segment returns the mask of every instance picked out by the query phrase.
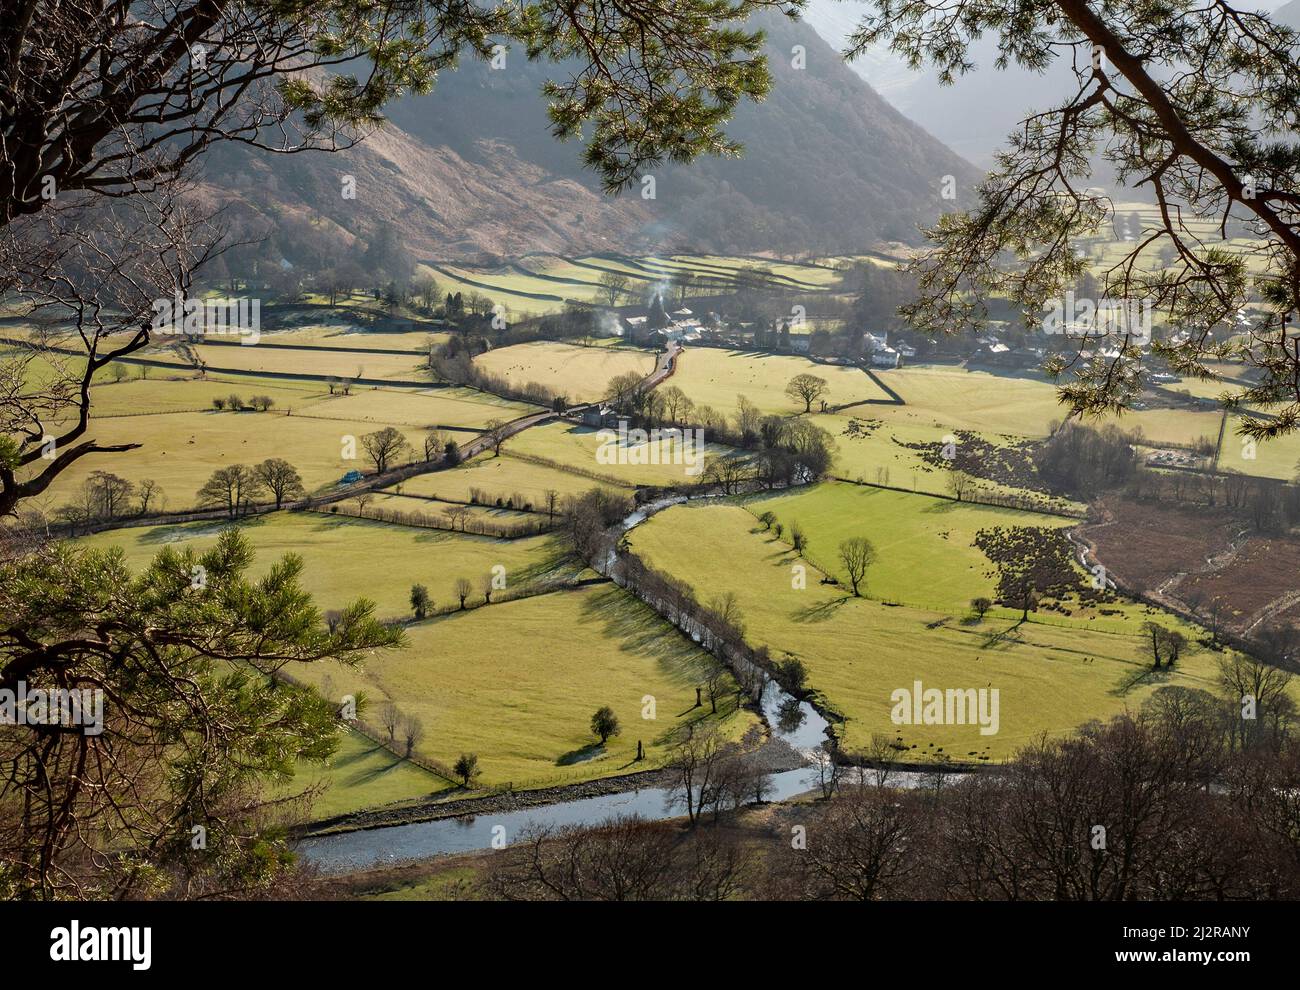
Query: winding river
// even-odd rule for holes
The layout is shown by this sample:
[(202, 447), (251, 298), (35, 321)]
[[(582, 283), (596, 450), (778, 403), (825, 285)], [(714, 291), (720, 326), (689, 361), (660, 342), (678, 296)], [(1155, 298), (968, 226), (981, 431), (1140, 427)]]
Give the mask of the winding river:
[[(647, 787), (512, 811), (375, 828), (302, 840), (297, 847), (306, 860), (328, 873), (346, 872), (405, 861), (492, 848), (495, 839), (509, 844), (526, 825), (594, 825), (612, 816), (636, 814), (653, 821), (683, 816), (686, 806), (665, 787)], [(806, 754), (823, 742), (828, 724), (809, 703), (795, 699), (769, 677), (764, 686), (760, 705), (773, 737)], [(771, 774), (768, 800), (784, 800), (814, 789), (819, 785), (817, 770), (807, 766)], [(683, 495), (646, 505), (622, 521), (624, 534), (661, 510), (688, 500)], [(890, 779), (895, 786), (917, 786), (924, 776), (915, 772), (895, 772)]]

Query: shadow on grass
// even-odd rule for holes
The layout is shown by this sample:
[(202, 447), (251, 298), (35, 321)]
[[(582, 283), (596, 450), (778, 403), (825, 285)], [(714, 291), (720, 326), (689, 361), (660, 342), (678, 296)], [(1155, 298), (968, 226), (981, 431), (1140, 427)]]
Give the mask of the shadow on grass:
[(1024, 638), (1021, 630), (1022, 620), (1017, 620), (1014, 624), (1003, 630), (990, 630), (984, 637), (981, 644), (981, 649), (1011, 648), (1015, 646), (1024, 645)]
[(383, 747), (376, 744), (373, 748), (363, 751), (353, 758), (339, 763), (340, 768), (345, 764), (357, 762), (365, 758), (377, 757), (381, 762), (371, 767), (359, 767), (352, 773), (341, 775), (340, 783), (350, 787), (370, 784), (397, 770), (407, 762)]
[(605, 745), (600, 743), (593, 743), (564, 754), (555, 761), (558, 766), (569, 766), (594, 760), (605, 754)]
[(682, 684), (697, 684), (712, 661), (701, 648), (691, 643), (656, 612), (633, 595), (615, 586), (609, 586), (590, 594), (584, 603), (582, 610), (584, 617), (602, 624), (604, 634), (624, 651), (656, 662), (663, 673)]
[(1158, 670), (1147, 666), (1134, 671), (1124, 673), (1118, 680), (1116, 684), (1108, 693), (1112, 696), (1124, 696), (1140, 686), (1161, 686), (1169, 683), (1174, 670), (1166, 666)]
[(237, 528), (241, 530), (265, 526), (265, 517), (257, 516), (239, 520), (229, 519), (212, 520), (164, 525), (141, 530), (136, 541), (142, 545), (165, 545), (174, 544), (183, 545), (190, 540), (216, 537), (227, 528)]
[(796, 611), (791, 614), (792, 621), (799, 623), (806, 623), (823, 622), (832, 619), (840, 608), (852, 600), (852, 595), (845, 595), (838, 598), (827, 600), (817, 604), (810, 605)]

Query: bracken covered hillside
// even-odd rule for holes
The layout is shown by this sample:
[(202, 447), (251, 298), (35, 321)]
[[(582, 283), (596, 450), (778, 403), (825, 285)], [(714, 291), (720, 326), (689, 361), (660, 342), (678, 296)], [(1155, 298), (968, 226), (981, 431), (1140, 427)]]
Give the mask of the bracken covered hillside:
[[(851, 251), (886, 241), (918, 242), (917, 223), (930, 223), (946, 204), (939, 194), (946, 174), (964, 186), (976, 177), (969, 165), (890, 107), (807, 25), (768, 15), (759, 22), (767, 32), (774, 87), (766, 103), (741, 106), (728, 132), (747, 145), (743, 159), (709, 159), (656, 170), (656, 199), (644, 200), (636, 187), (616, 198), (605, 197), (579, 164), (580, 144), (559, 144), (550, 137), (539, 86), (563, 67), (529, 64), (520, 52), (509, 52), (505, 68), (495, 71), (476, 60), (442, 76), (433, 94), (401, 101), (391, 108), (389, 124), (358, 148), (336, 155), (265, 156), (223, 146), (206, 160), (203, 193), (214, 204), (226, 204), (232, 227), (255, 229), (274, 219), (286, 257), (301, 243), (371, 237), (377, 225), (394, 225), (415, 254), (445, 258), (547, 252), (684, 248), (731, 252)], [(344, 175), (356, 176), (356, 200), (345, 200), (339, 192)], [(806, 67), (793, 67), (795, 46), (804, 46)]]

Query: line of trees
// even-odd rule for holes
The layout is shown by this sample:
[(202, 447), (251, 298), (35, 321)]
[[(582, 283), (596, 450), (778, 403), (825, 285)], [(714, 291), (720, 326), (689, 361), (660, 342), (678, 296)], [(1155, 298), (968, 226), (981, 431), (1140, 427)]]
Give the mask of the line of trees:
[(97, 470), (90, 473), (79, 487), (76, 498), (54, 511), (55, 519), (68, 527), (72, 535), (76, 535), (78, 529), (99, 523), (132, 516), (145, 516), (151, 511), (160, 511), (165, 504), (165, 494), (162, 486), (152, 479), (143, 479), (136, 483), (109, 471)]
[(1168, 502), (1209, 510), (1236, 512), (1259, 532), (1275, 534), (1300, 524), (1300, 476), (1290, 482), (1274, 478), (1253, 476), (1230, 468), (1214, 472), (1178, 469), (1160, 470), (1147, 467), (1141, 461), (1137, 448), (1147, 442), (1141, 430), (1125, 431), (1113, 424), (1095, 428), (1071, 421), (1055, 429), (1049, 439), (1035, 452), (1035, 463), (1042, 477), (1058, 492), (1087, 499), (1108, 491), (1122, 491), (1126, 496), (1145, 501)]
[(245, 400), (242, 396), (233, 393), (225, 397), (213, 397), (212, 404), (215, 411), (226, 411), (239, 412), (247, 410), (262, 412), (268, 411), (275, 403), (273, 398), (265, 395), (256, 395)]
[(269, 494), (274, 500), (276, 509), (280, 509), (285, 501), (303, 497), (306, 493), (300, 474), (292, 464), (281, 458), (270, 458), (254, 466), (236, 464), (217, 469), (197, 492), (198, 505), (205, 508), (223, 508), (231, 518), (250, 512), (256, 499)]

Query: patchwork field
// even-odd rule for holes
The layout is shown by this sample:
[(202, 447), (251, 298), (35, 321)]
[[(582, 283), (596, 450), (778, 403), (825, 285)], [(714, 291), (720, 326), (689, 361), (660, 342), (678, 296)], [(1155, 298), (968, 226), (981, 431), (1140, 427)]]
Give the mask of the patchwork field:
[[(668, 383), (678, 387), (698, 405), (709, 405), (728, 415), (736, 408), (739, 395), (743, 395), (765, 413), (778, 414), (803, 413), (804, 403), (785, 394), (786, 385), (797, 375), (807, 373), (824, 379), (828, 384), (827, 392), (821, 397), (830, 405), (837, 406), (868, 400), (883, 400), (888, 397), (861, 369), (820, 364), (798, 356), (743, 352), (700, 347), (687, 349), (678, 360), (678, 368)], [(819, 402), (813, 402), (814, 411), (819, 407)]]
[(361, 351), (357, 352), (234, 345), (209, 345), (199, 344), (192, 349), (210, 369), (228, 369), (290, 375), (302, 374), (357, 378), (415, 381), (431, 380), (430, 372), (424, 366), (427, 360), (427, 352), (399, 355)]
[(485, 371), (506, 378), (512, 386), (519, 387), (531, 382), (538, 382), (566, 395), (571, 402), (587, 402), (599, 400), (607, 394), (607, 384), (612, 378), (630, 371), (647, 376), (654, 370), (655, 356), (649, 351), (619, 347), (586, 347), (556, 342), (534, 342), (491, 350), (475, 358), (475, 363)]
[(776, 277), (797, 285), (816, 288), (832, 287), (840, 281), (841, 273), (833, 267), (821, 264), (786, 262), (773, 259), (710, 255), (675, 255), (669, 260), (689, 268), (707, 267), (709, 271), (735, 272), (743, 268), (757, 268), (766, 270)]
[[(536, 508), (543, 508), (547, 491), (557, 491), (561, 497), (581, 494), (595, 487), (615, 488), (613, 484), (593, 480), (568, 472), (510, 457), (509, 449), (512, 444), (508, 444), (502, 457), (483, 455), (454, 469), (414, 477), (400, 486), (401, 492), (407, 494), (450, 498), (460, 501), (469, 500), (471, 489), (477, 488), (494, 496), (522, 495)], [(631, 492), (627, 487), (618, 490)]]
[[(62, 473), (46, 495), (52, 507), (73, 499), (81, 483), (96, 469), (108, 469), (135, 483), (149, 477), (160, 484), (166, 495), (166, 508), (174, 511), (197, 505), (197, 491), (216, 469), (238, 463), (252, 466), (269, 457), (284, 457), (297, 468), (309, 493), (335, 485), (350, 470), (373, 471), (359, 439), (381, 427), (380, 423), (343, 420), (321, 420), (302, 415), (283, 415), (273, 410), (269, 413), (239, 412), (181, 413), (99, 419), (92, 423), (91, 436), (101, 444), (140, 443), (141, 447), (108, 458), (83, 457)], [(420, 452), (427, 431), (399, 426), (413, 448)], [(344, 459), (344, 437), (356, 437), (356, 459)]]
[(472, 389), (455, 387), (423, 389), (395, 388), (380, 386), (354, 386), (348, 395), (327, 395), (305, 412), (313, 417), (422, 428), (437, 427), (480, 429), (493, 420), (506, 421), (539, 411), (539, 407), (504, 399)]
[[(800, 562), (788, 546), (755, 526), (754, 517), (741, 506), (681, 506), (662, 512), (631, 534), (632, 547), (657, 567), (679, 576), (703, 595), (736, 594), (750, 642), (768, 645), (774, 659), (796, 656), (808, 667), (810, 685), (830, 707), (844, 716), (843, 743), (849, 750), (865, 748), (874, 733), (884, 733), (908, 748), (911, 759), (1003, 759), (1042, 732), (1064, 736), (1086, 721), (1135, 709), (1157, 686), (1176, 684), (1214, 690), (1215, 655), (1206, 651), (1187, 652), (1174, 670), (1152, 671), (1141, 636), (1099, 631), (1081, 622), (1061, 626), (998, 616), (975, 623), (959, 611), (914, 609), (858, 599), (811, 579), (802, 591), (792, 588), (792, 565)], [(997, 734), (981, 735), (976, 725), (900, 726), (891, 722), (891, 692), (920, 680), (925, 687), (1000, 689), (1000, 725)], [(912, 580), (918, 588), (938, 579), (938, 575), (919, 568)]]
[[(623, 486), (650, 485), (670, 486), (696, 483), (701, 478), (709, 459), (721, 456), (738, 456), (732, 448), (710, 443), (703, 447), (703, 461), (697, 460), (693, 444), (679, 456), (676, 441), (665, 437), (654, 444), (648, 443), (620, 449), (607, 443), (598, 430), (577, 426), (564, 422), (555, 422), (527, 430), (507, 441), (505, 450), (518, 455), (544, 458), (561, 466), (599, 475), (593, 482), (604, 481)], [(597, 458), (598, 450), (604, 448), (607, 460), (625, 456), (626, 463), (601, 463)], [(660, 463), (648, 463), (656, 455)], [(696, 463), (694, 467), (687, 463), (688, 458)], [(671, 463), (676, 457), (681, 463)]]
[[(1163, 225), (1157, 204), (1137, 201), (1115, 203), (1115, 222), (1098, 231), (1095, 237), (1080, 239), (1079, 244), (1087, 249), (1094, 261), (1094, 271), (1101, 272), (1121, 262), (1136, 246), (1145, 231), (1154, 231)], [(1258, 239), (1243, 237), (1221, 240), (1220, 220), (1217, 216), (1197, 217), (1179, 210), (1183, 230), (1203, 243), (1205, 248), (1212, 247), (1245, 257), (1251, 269), (1262, 270), (1262, 262), (1251, 252), (1261, 244)], [(1152, 247), (1142, 254), (1142, 264), (1156, 271), (1161, 267), (1160, 251)], [(1137, 219), (1136, 227), (1129, 223), (1135, 214)]]
[[(741, 281), (752, 282), (752, 275), (739, 276), (741, 269), (761, 269), (769, 273), (761, 280), (773, 288), (825, 292), (838, 288), (841, 273), (827, 264), (805, 264), (762, 258), (729, 257), (709, 255), (631, 256), (601, 254), (567, 257), (550, 254), (530, 254), (507, 264), (492, 267), (442, 262), (427, 262), (418, 267), (434, 276), (444, 290), (481, 295), (504, 307), (511, 317), (559, 312), (569, 300), (608, 305), (608, 296), (599, 281), (606, 272), (622, 273), (631, 280), (627, 290), (640, 298), (686, 275), (690, 277), (692, 292), (733, 292)], [(681, 300), (674, 292), (674, 304)]]
[[(972, 543), (978, 530), (997, 527), (1028, 526), (1062, 529), (1073, 521), (1056, 516), (972, 504), (844, 483), (827, 482), (790, 494), (760, 496), (745, 500), (744, 507), (755, 516), (770, 510), (787, 529), (797, 520), (812, 539), (802, 556), (850, 586), (837, 552), (844, 539), (862, 536), (872, 541), (879, 556), (868, 572), (864, 593), (886, 601), (964, 611), (971, 599), (981, 595), (994, 596), (997, 575), (992, 564)], [(708, 525), (701, 512), (700, 524)]]
[[(263, 574), (284, 554), (295, 553), (304, 560), (303, 584), (321, 610), (339, 608), (359, 596), (374, 600), (381, 618), (410, 617), (409, 595), (412, 584), (425, 584), (438, 609), (455, 604), (454, 585), (459, 577), (469, 578), (475, 586), (473, 602), (479, 601), (478, 581), (496, 565), (504, 567), (509, 591), (524, 591), (547, 579), (571, 575), (575, 568), (565, 563), (563, 549), (553, 536), (506, 540), (391, 525), (347, 516), (322, 513), (283, 513), (238, 523), (257, 553), (252, 573)], [(208, 522), (108, 531), (80, 541), (99, 548), (119, 546), (134, 569), (144, 566), (163, 546), (193, 547), (198, 553), (214, 545), (224, 526)]]
[[(694, 708), (695, 689), (713, 661), (669, 628), (650, 608), (610, 584), (526, 598), (437, 618), (408, 628), (409, 647), (371, 659), (361, 670), (312, 664), (299, 675), (338, 694), (364, 692), (375, 705), (390, 699), (402, 713), (420, 718), (426, 733), (416, 752), (450, 766), (462, 752), (477, 753), (484, 785), (573, 782), (653, 766), (663, 760), (669, 735), (678, 727), (707, 715), (709, 708)], [(623, 730), (601, 749), (590, 730), (591, 715), (604, 704), (614, 709)], [(753, 715), (735, 709), (733, 688), (718, 715), (733, 733), (752, 723)], [(647, 761), (639, 766), (634, 762), (638, 739), (645, 744)], [(641, 717), (649, 696), (654, 699), (654, 721)]]
[(1293, 434), (1250, 444), (1239, 432), (1242, 417), (1230, 415), (1219, 449), (1218, 466), (1219, 470), (1232, 470), (1254, 476), (1274, 478), (1290, 481), (1300, 474), (1300, 434)]

